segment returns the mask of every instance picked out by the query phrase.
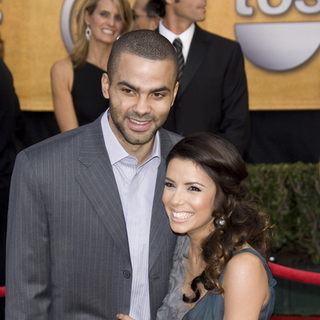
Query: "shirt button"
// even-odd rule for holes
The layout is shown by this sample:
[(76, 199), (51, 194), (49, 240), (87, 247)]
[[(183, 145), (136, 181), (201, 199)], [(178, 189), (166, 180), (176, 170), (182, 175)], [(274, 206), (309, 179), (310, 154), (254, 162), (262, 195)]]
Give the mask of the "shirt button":
[(123, 273), (124, 277), (126, 278), (130, 278), (131, 275), (129, 271), (127, 270), (126, 269)]

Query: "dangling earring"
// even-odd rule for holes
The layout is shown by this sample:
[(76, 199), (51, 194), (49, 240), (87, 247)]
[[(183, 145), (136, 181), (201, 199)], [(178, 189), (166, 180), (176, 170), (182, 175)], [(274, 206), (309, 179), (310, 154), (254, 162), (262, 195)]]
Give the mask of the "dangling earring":
[(92, 33), (89, 25), (87, 25), (85, 33), (87, 40), (87, 41), (91, 41), (90, 40), (91, 33)]
[(219, 224), (222, 226), (225, 225), (226, 222), (225, 219), (224, 220), (223, 218), (219, 220)]

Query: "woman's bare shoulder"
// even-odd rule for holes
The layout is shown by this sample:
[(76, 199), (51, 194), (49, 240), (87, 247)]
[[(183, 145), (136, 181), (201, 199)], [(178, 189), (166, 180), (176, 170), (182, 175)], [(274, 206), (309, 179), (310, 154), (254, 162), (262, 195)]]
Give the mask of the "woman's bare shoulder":
[(225, 273), (223, 281), (226, 286), (234, 286), (236, 283), (241, 286), (248, 282), (268, 284), (268, 279), (266, 271), (262, 261), (259, 257), (249, 252), (243, 252), (233, 256), (227, 264)]
[(71, 60), (70, 57), (68, 57), (57, 61), (52, 65), (51, 70), (51, 74), (67, 74), (73, 71), (73, 65)]
[(73, 65), (71, 60), (68, 56), (67, 58), (56, 61), (53, 65), (50, 72), (51, 81), (53, 89), (58, 88), (65, 88), (70, 91), (72, 87), (74, 75), (73, 70)]

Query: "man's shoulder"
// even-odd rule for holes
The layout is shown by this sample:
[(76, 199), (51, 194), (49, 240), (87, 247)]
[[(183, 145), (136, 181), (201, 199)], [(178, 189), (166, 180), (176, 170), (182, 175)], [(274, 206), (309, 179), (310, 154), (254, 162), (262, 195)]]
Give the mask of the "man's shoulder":
[(98, 126), (93, 123), (87, 125), (81, 126), (75, 129), (66, 132), (60, 133), (56, 135), (35, 144), (23, 150), (22, 153), (24, 153), (29, 157), (37, 157), (38, 154), (46, 155), (49, 157), (55, 154), (60, 152), (69, 153), (75, 152), (81, 148), (84, 140), (88, 132), (92, 132)]
[(160, 134), (160, 140), (162, 144), (169, 144), (173, 146), (174, 145), (178, 142), (183, 138), (182, 136), (173, 132), (167, 130), (163, 128), (162, 128), (159, 130)]
[(194, 37), (198, 37), (200, 40), (200, 38), (205, 41), (208, 41), (212, 42), (213, 45), (219, 46), (230, 47), (239, 46), (239, 44), (237, 41), (218, 35), (214, 33), (212, 33), (201, 28), (197, 25), (196, 26), (194, 36)]
[(160, 137), (161, 151), (162, 157), (164, 157), (165, 158), (176, 143), (180, 141), (183, 137), (175, 133), (174, 133), (162, 128), (159, 129)]

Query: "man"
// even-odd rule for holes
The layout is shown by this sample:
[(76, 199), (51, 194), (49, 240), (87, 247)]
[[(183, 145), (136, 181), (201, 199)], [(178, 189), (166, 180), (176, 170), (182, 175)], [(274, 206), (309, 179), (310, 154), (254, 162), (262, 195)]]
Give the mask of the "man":
[[(166, 37), (179, 49), (182, 45), (180, 72), (181, 76), (178, 94), (165, 124), (165, 128), (185, 136), (197, 131), (206, 131), (217, 134), (234, 144), (241, 153), (246, 149), (250, 136), (250, 132), (247, 85), (242, 52), (238, 43), (207, 32), (199, 28), (196, 22), (205, 20), (206, 10), (206, 0), (162, 0), (166, 2), (165, 16), (159, 25), (159, 32)], [(181, 39), (181, 45), (178, 40), (174, 44), (176, 38)]]
[(14, 171), (10, 197), (8, 233), (7, 320), (35, 319), (116, 319), (116, 313), (126, 313), (136, 319), (155, 319), (156, 312), (166, 294), (168, 278), (176, 237), (172, 232), (161, 200), (165, 175), (165, 156), (180, 137), (160, 128), (166, 118), (178, 88), (177, 80), (178, 64), (175, 51), (166, 39), (154, 31), (143, 30), (129, 33), (121, 37), (114, 45), (108, 63), (108, 73), (102, 77), (102, 88), (104, 96), (110, 99), (110, 109), (93, 123), (59, 135), (27, 149), (18, 155)]
[[(21, 133), (24, 127), (23, 115), (20, 109), (19, 101), (15, 91), (12, 75), (10, 71), (2, 59), (0, 57), (0, 140), (0, 287), (5, 286), (5, 256), (7, 220), (10, 182), (15, 159), (17, 153), (16, 140)], [(4, 320), (4, 298), (0, 298), (0, 319)], [(0, 46), (2, 42), (0, 37)]]
[(144, 29), (155, 30), (158, 26), (160, 19), (164, 17), (165, 11), (165, 3), (161, 0), (135, 0), (134, 4), (132, 9), (134, 22), (133, 29), (136, 30)]

